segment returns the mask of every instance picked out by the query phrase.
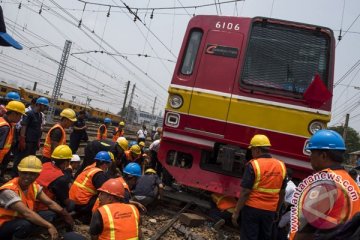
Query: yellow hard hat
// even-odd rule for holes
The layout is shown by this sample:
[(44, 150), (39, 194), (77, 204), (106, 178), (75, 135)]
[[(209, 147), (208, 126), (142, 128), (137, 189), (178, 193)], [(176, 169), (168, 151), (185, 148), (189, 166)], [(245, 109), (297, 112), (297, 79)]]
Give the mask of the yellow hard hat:
[(56, 159), (54, 160), (59, 159), (63, 160), (70, 159), (68, 160), (72, 159), (73, 155), (72, 156), (72, 151), (68, 145), (60, 145), (56, 147), (52, 153), (51, 158)]
[(249, 148), (254, 147), (269, 147), (271, 146), (270, 141), (267, 136), (259, 134), (256, 135), (251, 139)]
[(125, 124), (122, 120), (120, 123), (119, 121), (119, 126), (125, 126)]
[(22, 159), (18, 166), (18, 171), (21, 172), (29, 172), (40, 173), (42, 169), (42, 162), (37, 157), (33, 155), (30, 155)]
[(109, 151), (108, 152), (109, 154), (112, 162), (115, 162), (115, 158), (113, 153)]
[(117, 140), (117, 144), (125, 151), (128, 150), (128, 141), (124, 138), (119, 139)]
[(150, 168), (146, 170), (145, 173), (146, 174), (150, 173), (154, 174), (158, 174), (157, 173), (154, 169)]
[(22, 102), (16, 101), (11, 101), (5, 106), (7, 107), (5, 107), (7, 111), (14, 111), (22, 114), (25, 115), (25, 106)]
[(135, 154), (138, 155), (142, 154), (141, 153), (141, 150), (139, 145), (135, 144), (136, 145), (131, 146), (130, 151)]
[(75, 111), (69, 108), (65, 108), (60, 114), (61, 117), (65, 117), (65, 118), (69, 119), (69, 120), (74, 122), (77, 121), (76, 115)]
[(141, 143), (140, 141), (138, 145), (141, 147), (145, 147), (145, 142), (141, 141)]

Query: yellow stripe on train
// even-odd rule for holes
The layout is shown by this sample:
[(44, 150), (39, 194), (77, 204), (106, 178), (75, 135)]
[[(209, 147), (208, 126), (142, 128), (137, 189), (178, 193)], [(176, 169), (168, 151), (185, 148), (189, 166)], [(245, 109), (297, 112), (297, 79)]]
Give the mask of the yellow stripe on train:
[(169, 93), (181, 95), (184, 103), (179, 109), (172, 109), (168, 103), (167, 106), (167, 110), (174, 111), (181, 113), (194, 115), (202, 117), (209, 118), (221, 121), (227, 121), (236, 124), (246, 125), (268, 130), (282, 132), (294, 135), (306, 137), (310, 136), (308, 129), (310, 123), (315, 120), (323, 122), (325, 124), (330, 121), (330, 114), (320, 114), (315, 112), (305, 111), (300, 109), (290, 108), (263, 103), (253, 102), (248, 100), (238, 99), (211, 93), (206, 93), (199, 91), (187, 89), (171, 88), (169, 88)]

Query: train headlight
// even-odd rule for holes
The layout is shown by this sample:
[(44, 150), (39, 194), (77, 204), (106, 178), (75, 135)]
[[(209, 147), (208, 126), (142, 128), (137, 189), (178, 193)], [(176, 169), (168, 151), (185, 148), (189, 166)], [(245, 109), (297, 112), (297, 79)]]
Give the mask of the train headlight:
[(181, 107), (183, 103), (183, 99), (180, 95), (176, 95), (176, 94), (174, 95), (170, 95), (169, 99), (169, 103), (172, 108), (177, 109)]
[(311, 122), (308, 129), (311, 134), (313, 134), (317, 132), (318, 130), (325, 129), (325, 124), (322, 122), (318, 121), (314, 121), (312, 122)]

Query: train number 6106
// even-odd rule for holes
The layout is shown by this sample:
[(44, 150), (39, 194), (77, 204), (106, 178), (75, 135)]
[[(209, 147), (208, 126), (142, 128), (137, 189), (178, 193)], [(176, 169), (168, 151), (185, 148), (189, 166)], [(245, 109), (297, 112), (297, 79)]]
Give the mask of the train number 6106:
[(218, 21), (215, 26), (216, 28), (220, 29), (235, 30), (240, 30), (240, 28), (239, 24), (235, 24), (231, 22), (224, 22)]

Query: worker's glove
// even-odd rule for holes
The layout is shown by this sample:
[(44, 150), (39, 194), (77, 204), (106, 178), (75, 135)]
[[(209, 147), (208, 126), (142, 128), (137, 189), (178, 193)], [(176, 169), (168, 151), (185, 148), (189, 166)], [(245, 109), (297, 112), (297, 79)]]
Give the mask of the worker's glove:
[(19, 143), (18, 147), (20, 151), (24, 151), (26, 148), (25, 136), (20, 136), (19, 139)]
[(71, 215), (67, 212), (65, 208), (60, 212), (60, 214), (63, 218), (65, 222), (66, 223), (70, 226), (69, 227), (73, 228), (74, 224), (74, 221)]

